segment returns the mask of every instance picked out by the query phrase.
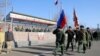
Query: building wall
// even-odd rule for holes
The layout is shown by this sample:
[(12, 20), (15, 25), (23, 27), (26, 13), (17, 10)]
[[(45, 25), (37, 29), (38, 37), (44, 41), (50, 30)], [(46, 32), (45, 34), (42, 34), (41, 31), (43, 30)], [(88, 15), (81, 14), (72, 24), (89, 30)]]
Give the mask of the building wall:
[(14, 33), (14, 37), (15, 41), (16, 42), (18, 47), (26, 46), (33, 45), (38, 45), (50, 43), (54, 43), (56, 38), (54, 34), (51, 33), (53, 32), (12, 32)]

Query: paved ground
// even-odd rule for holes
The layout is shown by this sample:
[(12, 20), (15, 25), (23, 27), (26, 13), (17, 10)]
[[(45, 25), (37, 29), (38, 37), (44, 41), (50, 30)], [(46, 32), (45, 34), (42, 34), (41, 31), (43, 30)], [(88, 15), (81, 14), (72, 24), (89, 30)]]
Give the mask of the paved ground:
[[(1, 54), (0, 56), (54, 56), (53, 53), (54, 48), (54, 44), (47, 44), (45, 45), (40, 45), (36, 46), (26, 47), (17, 48), (13, 49), (13, 51), (11, 53), (7, 54)], [(76, 50), (77, 52), (76, 48), (72, 53), (69, 48), (69, 51), (64, 54), (64, 56), (100, 56), (100, 41), (94, 41), (93, 44), (92, 48), (89, 50), (89, 48), (85, 54), (81, 53), (77, 53)]]

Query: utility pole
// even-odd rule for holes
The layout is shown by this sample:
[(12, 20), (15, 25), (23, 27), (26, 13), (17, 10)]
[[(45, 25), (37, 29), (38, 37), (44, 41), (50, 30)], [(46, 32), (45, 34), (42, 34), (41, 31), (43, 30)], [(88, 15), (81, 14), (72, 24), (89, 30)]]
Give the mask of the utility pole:
[[(5, 8), (6, 8), (6, 3), (5, 3), (5, 0), (0, 0), (0, 22), (2, 23), (0, 25), (3, 25), (3, 26), (1, 27), (3, 31), (4, 30), (5, 31), (5, 26), (6, 25), (5, 22), (2, 21), (5, 20)], [(2, 22), (3, 22), (3, 23)], [(4, 24), (4, 25), (3, 24)]]
[(4, 21), (4, 31), (8, 30), (6, 29), (7, 27), (6, 22), (6, 18), (7, 10), (6, 12), (7, 7), (11, 4), (9, 2), (11, 1), (8, 0), (0, 0), (0, 21)]

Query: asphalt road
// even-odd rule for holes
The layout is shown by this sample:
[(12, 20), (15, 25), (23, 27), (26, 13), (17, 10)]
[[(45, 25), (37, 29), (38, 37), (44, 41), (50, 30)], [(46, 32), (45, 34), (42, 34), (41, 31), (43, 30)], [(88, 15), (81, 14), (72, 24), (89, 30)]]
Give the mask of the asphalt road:
[[(28, 47), (26, 47), (14, 48), (12, 52), (7, 54), (7, 52), (6, 54), (4, 50), (3, 54), (0, 54), (0, 56), (54, 56), (53, 53), (53, 51), (55, 47), (54, 43), (50, 43), (48, 44), (40, 45)], [(65, 52), (64, 56), (100, 56), (100, 41), (95, 41), (91, 44), (93, 44), (91, 48), (92, 49), (88, 49), (85, 54), (82, 53), (78, 53), (76, 49), (72, 52), (71, 50), (70, 52), (71, 49), (68, 50), (68, 52)], [(58, 53), (58, 56), (59, 56), (60, 53)]]

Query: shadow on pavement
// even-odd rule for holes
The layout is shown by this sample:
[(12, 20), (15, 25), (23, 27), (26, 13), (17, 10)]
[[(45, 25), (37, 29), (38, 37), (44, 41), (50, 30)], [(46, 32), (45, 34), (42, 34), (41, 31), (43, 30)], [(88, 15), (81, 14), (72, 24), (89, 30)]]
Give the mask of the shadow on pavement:
[(38, 46), (47, 47), (54, 47), (56, 46), (48, 45), (40, 45)]
[(46, 51), (53, 51), (54, 49), (55, 48), (51, 48), (39, 47), (27, 47), (30, 49), (40, 50), (43, 51), (41, 50)]
[(38, 54), (38, 55), (42, 53), (40, 52), (35, 52), (31, 51), (19, 50), (12, 50), (18, 52), (29, 53), (34, 54)]
[(75, 55), (71, 53), (66, 53), (64, 54), (71, 55)]

